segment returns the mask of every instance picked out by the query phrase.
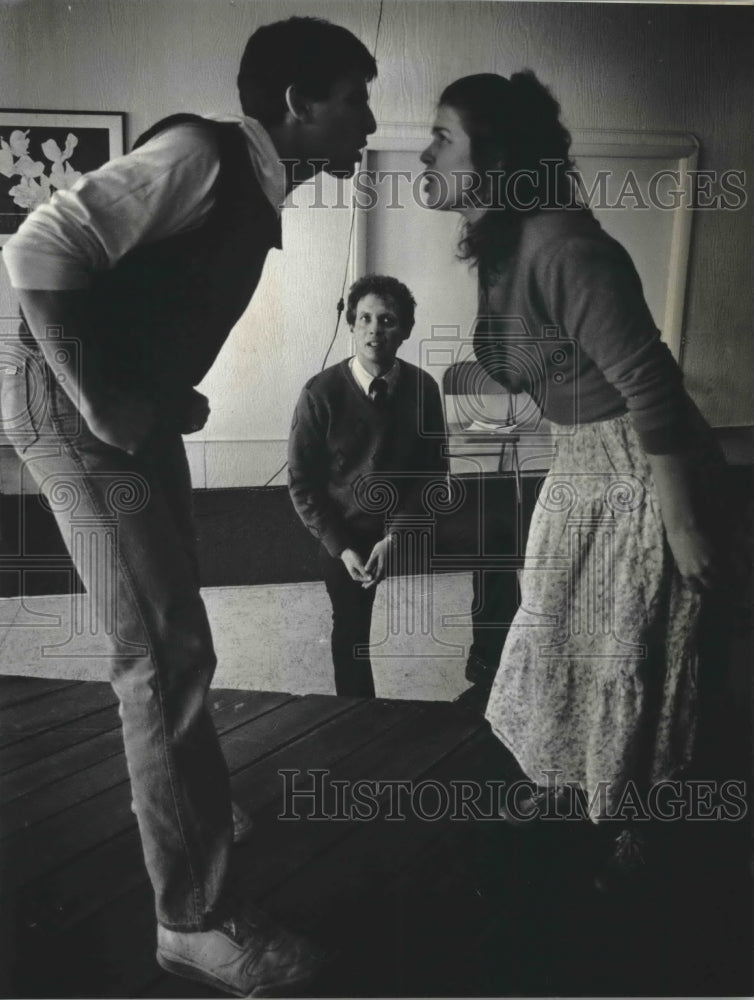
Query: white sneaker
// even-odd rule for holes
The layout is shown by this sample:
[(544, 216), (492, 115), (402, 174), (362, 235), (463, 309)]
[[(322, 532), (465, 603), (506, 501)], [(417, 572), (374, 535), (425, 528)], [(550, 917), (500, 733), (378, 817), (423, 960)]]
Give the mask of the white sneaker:
[(304, 937), (287, 930), (249, 904), (245, 904), (241, 916), (225, 918), (215, 929), (191, 933), (173, 931), (158, 924), (157, 962), (166, 971), (194, 980), (240, 997), (285, 996), (312, 981), (325, 965), (325, 955)]

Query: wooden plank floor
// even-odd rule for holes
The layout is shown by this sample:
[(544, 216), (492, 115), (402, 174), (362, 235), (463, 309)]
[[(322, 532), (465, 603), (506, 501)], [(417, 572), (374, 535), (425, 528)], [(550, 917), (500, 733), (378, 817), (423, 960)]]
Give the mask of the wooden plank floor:
[[(234, 852), (234, 881), (273, 913), (338, 952), (312, 996), (679, 995), (749, 995), (751, 991), (751, 885), (746, 864), (746, 829), (708, 825), (685, 838), (671, 874), (650, 896), (631, 906), (602, 901), (590, 886), (594, 831), (582, 823), (520, 834), (495, 823), (450, 817), (436, 796), (465, 782), (517, 778), (515, 765), (490, 734), (473, 699), (451, 704), (212, 690), (211, 706), (232, 776), (235, 797), (256, 819), (252, 841)], [(0, 848), (2, 852), (1, 995), (8, 997), (196, 997), (209, 995), (206, 989), (163, 974), (154, 961), (154, 917), (130, 797), (114, 696), (108, 685), (0, 677)], [(377, 819), (350, 818), (330, 796), (325, 819), (282, 820), (284, 770), (327, 770), (327, 782), (389, 781), (394, 795), (383, 794)], [(396, 800), (397, 782), (424, 784), (423, 809), (442, 813), (435, 821), (413, 815), (407, 798)]]

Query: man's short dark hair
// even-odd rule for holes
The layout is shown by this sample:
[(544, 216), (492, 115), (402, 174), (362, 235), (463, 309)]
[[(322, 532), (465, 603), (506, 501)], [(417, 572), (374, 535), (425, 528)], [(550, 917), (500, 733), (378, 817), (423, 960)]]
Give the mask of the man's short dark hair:
[(377, 75), (376, 62), (367, 48), (348, 29), (319, 18), (307, 17), (292, 17), (286, 20), (262, 26), (251, 35), (244, 51), (237, 80), (242, 107), (245, 114), (258, 120), (265, 126), (280, 124), (286, 112), (285, 94), (288, 87), (294, 85), (308, 98), (316, 100), (327, 99), (337, 81), (356, 72), (369, 82)]
[(366, 296), (372, 294), (392, 300), (396, 307), (401, 325), (407, 338), (414, 326), (416, 302), (408, 288), (394, 277), (382, 275), (371, 274), (358, 279), (351, 287), (348, 294), (346, 316), (347, 321), (350, 326), (354, 325), (358, 303)]

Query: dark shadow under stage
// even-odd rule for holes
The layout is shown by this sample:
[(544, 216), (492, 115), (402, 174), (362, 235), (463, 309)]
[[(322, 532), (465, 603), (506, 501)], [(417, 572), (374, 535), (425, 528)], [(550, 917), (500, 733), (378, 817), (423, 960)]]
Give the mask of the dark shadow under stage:
[[(498, 821), (462, 818), (472, 782), (518, 778), (516, 767), (491, 736), (472, 695), (451, 704), (212, 690), (211, 707), (231, 772), (235, 798), (255, 817), (251, 842), (235, 849), (236, 882), (285, 922), (306, 931), (338, 953), (311, 996), (664, 995), (749, 995), (752, 990), (748, 823), (671, 824), (676, 842), (653, 889), (629, 905), (606, 901), (590, 886), (591, 829), (583, 823), (540, 824), (541, 830), (509, 831)], [(17, 997), (196, 997), (209, 995), (207, 989), (163, 974), (154, 960), (155, 925), (129, 793), (114, 695), (107, 684), (2, 677), (0, 681), (0, 784), (3, 884), (2, 905), (3, 995)], [(326, 771), (322, 818), (307, 817), (310, 801), (284, 796), (285, 771)], [(356, 780), (383, 781), (378, 817), (352, 814), (348, 797), (339, 802), (334, 789), (349, 789)], [(284, 810), (300, 812), (301, 819), (281, 819)]]

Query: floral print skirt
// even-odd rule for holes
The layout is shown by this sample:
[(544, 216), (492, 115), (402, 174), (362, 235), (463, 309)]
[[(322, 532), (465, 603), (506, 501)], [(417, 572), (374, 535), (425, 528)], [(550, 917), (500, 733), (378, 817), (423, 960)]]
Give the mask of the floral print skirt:
[(587, 796), (593, 821), (619, 816), (627, 805), (627, 796), (644, 795), (655, 782), (678, 777), (690, 760), (695, 730), (697, 691), (697, 635), (701, 597), (682, 582), (666, 542), (659, 507), (653, 492), (648, 459), (628, 416), (611, 420), (578, 426), (569, 434), (558, 435), (556, 457), (540, 491), (529, 531), (524, 568), (521, 573), (521, 603), (508, 634), (485, 714), (495, 734), (514, 755), (527, 777), (539, 785), (568, 784), (579, 786)]

